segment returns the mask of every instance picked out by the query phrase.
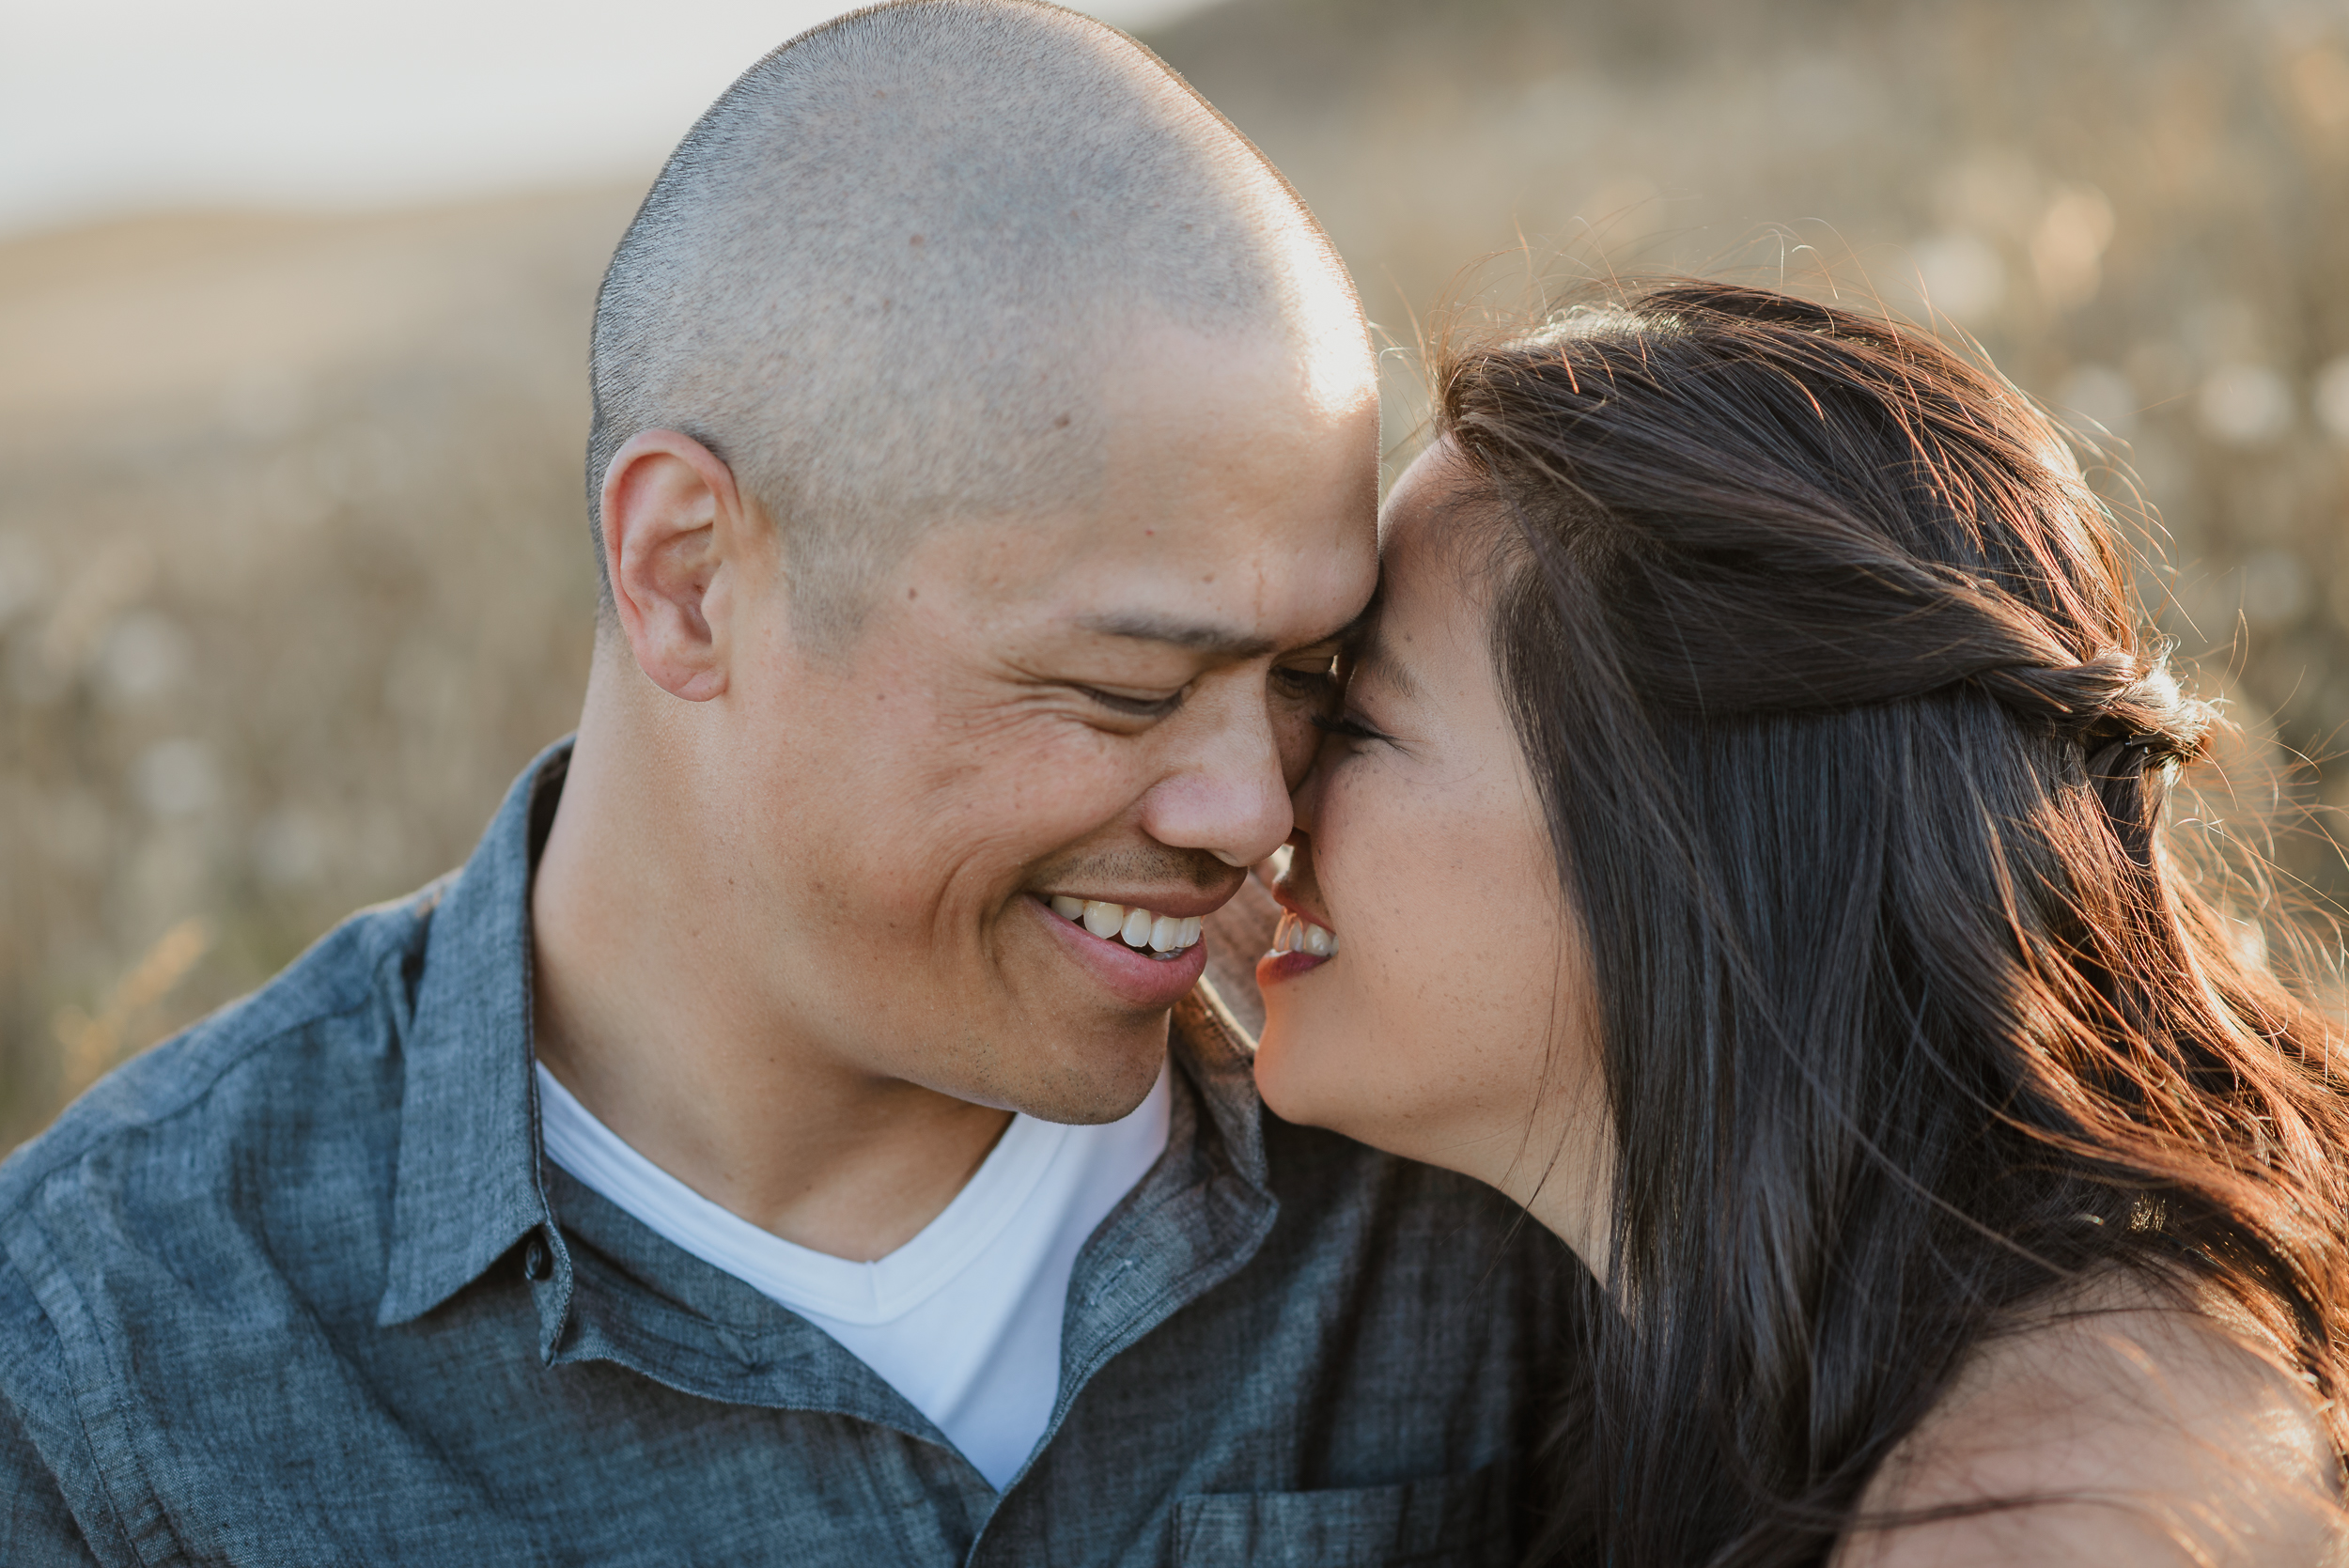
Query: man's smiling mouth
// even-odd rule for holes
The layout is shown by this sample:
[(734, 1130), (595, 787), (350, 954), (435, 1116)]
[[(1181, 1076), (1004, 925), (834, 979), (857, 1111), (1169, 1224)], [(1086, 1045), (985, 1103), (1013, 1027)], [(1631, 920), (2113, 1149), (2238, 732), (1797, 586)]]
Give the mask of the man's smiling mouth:
[(1202, 916), (1178, 917), (1158, 913), (1144, 908), (1060, 894), (1048, 898), (1053, 912), (1102, 940), (1118, 940), (1162, 962), (1178, 958), (1201, 939)]

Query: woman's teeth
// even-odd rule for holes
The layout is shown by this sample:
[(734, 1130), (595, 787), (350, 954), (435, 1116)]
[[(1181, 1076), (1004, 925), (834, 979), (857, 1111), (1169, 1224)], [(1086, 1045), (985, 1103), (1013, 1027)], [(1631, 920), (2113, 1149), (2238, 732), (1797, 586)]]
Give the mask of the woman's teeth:
[(1334, 932), (1291, 912), (1284, 912), (1276, 929), (1270, 950), (1272, 954), (1300, 953), (1327, 958), (1339, 951), (1338, 939)]
[(1168, 960), (1178, 956), (1200, 939), (1204, 917), (1175, 917), (1157, 913), (1140, 907), (1128, 907), (1099, 900), (1083, 900), (1066, 895), (1053, 895), (1049, 902), (1054, 912), (1084, 928), (1098, 939), (1122, 940), (1130, 947), (1148, 951), (1153, 957)]

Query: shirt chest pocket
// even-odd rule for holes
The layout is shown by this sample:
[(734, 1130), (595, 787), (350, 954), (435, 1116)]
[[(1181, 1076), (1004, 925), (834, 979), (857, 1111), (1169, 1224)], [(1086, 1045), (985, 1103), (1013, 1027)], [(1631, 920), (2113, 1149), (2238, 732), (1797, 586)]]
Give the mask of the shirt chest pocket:
[(1517, 1499), (1508, 1467), (1496, 1465), (1465, 1475), (1437, 1477), (1367, 1489), (1194, 1496), (1178, 1499), (1174, 1517), (1175, 1568), (1512, 1568), (1519, 1554)]

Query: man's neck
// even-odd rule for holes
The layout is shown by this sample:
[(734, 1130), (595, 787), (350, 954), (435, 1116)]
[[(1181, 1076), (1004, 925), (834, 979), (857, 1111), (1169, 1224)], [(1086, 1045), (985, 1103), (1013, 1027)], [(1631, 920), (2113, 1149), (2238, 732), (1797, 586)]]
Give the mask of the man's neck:
[(729, 1211), (793, 1243), (840, 1257), (874, 1260), (902, 1246), (948, 1205), (984, 1161), (1010, 1120), (1008, 1113), (852, 1067), (808, 1039), (765, 1000), (755, 957), (731, 951), (728, 885), (713, 846), (670, 825), (658, 845), (644, 842), (645, 814), (627, 809), (657, 783), (625, 776), (630, 749), (597, 732), (599, 706), (594, 694), (532, 886), (537, 1056), (592, 1114), (646, 1158)]

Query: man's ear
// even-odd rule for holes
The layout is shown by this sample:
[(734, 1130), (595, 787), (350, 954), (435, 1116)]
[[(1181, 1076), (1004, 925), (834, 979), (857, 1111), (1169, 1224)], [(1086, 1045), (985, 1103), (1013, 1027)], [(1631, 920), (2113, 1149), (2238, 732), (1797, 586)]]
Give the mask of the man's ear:
[(744, 601), (744, 569), (754, 544), (753, 525), (729, 468), (698, 441), (676, 430), (657, 429), (637, 434), (620, 448), (606, 470), (601, 497), (602, 543), (617, 619), (640, 668), (658, 687), (686, 701), (707, 701), (727, 689), (733, 618)]

